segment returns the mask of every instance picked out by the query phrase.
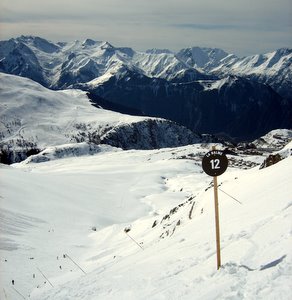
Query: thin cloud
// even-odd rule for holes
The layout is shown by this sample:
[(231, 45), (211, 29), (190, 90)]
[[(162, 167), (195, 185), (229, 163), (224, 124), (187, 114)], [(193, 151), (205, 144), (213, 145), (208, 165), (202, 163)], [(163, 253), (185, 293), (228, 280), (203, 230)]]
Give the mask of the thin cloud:
[(202, 30), (222, 30), (220, 29), (228, 30), (241, 29), (244, 27), (242, 26), (231, 24), (207, 24), (189, 23), (183, 23), (181, 24), (172, 24), (172, 26), (180, 28), (186, 28)]

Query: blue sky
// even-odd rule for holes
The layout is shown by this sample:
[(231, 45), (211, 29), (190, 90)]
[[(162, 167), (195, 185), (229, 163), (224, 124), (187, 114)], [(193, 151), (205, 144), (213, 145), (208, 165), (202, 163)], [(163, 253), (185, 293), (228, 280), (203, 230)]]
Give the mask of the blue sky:
[(89, 38), (111, 42), (114, 46), (130, 46), (137, 50), (145, 50), (149, 48), (168, 48), (175, 51), (185, 47), (196, 46), (218, 47), (240, 56), (268, 52), (283, 47), (292, 47), (292, 23), (291, 19), (292, 11), (292, 0), (160, 0), (49, 0), (0, 0), (0, 36), (1, 40), (22, 35), (37, 35), (55, 41), (66, 41)]

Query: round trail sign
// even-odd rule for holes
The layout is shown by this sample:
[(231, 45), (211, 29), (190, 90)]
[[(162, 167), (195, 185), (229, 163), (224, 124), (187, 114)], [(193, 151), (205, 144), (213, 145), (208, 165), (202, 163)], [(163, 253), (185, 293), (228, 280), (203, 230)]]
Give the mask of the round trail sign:
[(223, 151), (217, 150), (212, 150), (207, 153), (203, 158), (202, 163), (202, 167), (205, 173), (213, 177), (221, 175), (225, 172), (228, 166), (228, 160), (226, 156)]

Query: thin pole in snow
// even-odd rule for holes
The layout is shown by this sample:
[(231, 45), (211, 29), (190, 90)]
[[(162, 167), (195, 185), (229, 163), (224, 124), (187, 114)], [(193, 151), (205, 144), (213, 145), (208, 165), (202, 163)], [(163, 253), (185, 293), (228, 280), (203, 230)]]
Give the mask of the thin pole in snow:
[(242, 202), (241, 202), (234, 197), (222, 190), (223, 189), (218, 188), (219, 190), (228, 196), (242, 205)]
[(70, 258), (68, 254), (65, 254), (65, 256), (69, 258), (85, 275), (87, 273), (71, 258), (71, 256)]
[(143, 250), (145, 249), (136, 241), (125, 231), (124, 231), (127, 236), (136, 244)]
[(26, 299), (16, 288), (12, 286), (11, 288), (19, 295), (24, 299)]
[(4, 293), (5, 299), (8, 299), (7, 296), (5, 289), (3, 287), (3, 291)]
[(42, 274), (42, 275), (49, 283), (52, 287), (53, 287), (53, 286), (51, 282), (49, 280), (37, 266), (38, 271)]

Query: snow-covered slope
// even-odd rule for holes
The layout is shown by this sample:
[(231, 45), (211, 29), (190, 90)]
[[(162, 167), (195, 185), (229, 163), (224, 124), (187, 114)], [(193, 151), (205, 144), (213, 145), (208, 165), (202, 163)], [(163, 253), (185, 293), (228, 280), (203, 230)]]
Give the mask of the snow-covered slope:
[(129, 116), (94, 107), (84, 92), (77, 90), (53, 91), (47, 89), (29, 79), (1, 73), (0, 78), (0, 113), (1, 123), (0, 131), (1, 137), (0, 142), (1, 160), (7, 162), (21, 161), (31, 154), (50, 146), (56, 146), (64, 144), (84, 142), (98, 144), (105, 143), (127, 149), (149, 149), (190, 144), (204, 139), (184, 127), (163, 119)]
[[(22, 297), (33, 299), (75, 300), (116, 299), (122, 300), (159, 299), (206, 299), (210, 300), (221, 299), (289, 299), (292, 294), (291, 220), (292, 216), (291, 156), (270, 167), (261, 170), (257, 167), (243, 171), (237, 165), (263, 162), (264, 156), (229, 155), (230, 167), (219, 179), (219, 190), (222, 260), (222, 269), (216, 271), (216, 258), (212, 180), (201, 169), (201, 158), (212, 146), (191, 145), (186, 147), (145, 151), (112, 151), (108, 149), (90, 156), (70, 157), (39, 163), (27, 162), (10, 166), (1, 165), (0, 200), (1, 244), (0, 291), (1, 299), (17, 299)], [(285, 148), (291, 150), (291, 143)]]
[(264, 148), (268, 149), (279, 150), (281, 149), (288, 143), (292, 140), (292, 134), (291, 130), (288, 130), (282, 129), (280, 130), (274, 130), (268, 133), (264, 136), (259, 139), (256, 140), (252, 143), (258, 148)]

